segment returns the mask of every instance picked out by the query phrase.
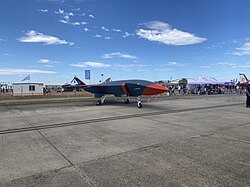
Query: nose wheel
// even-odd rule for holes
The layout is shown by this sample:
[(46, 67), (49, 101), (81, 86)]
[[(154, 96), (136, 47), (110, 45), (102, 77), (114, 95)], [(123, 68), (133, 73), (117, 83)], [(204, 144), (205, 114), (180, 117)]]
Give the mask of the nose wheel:
[(137, 106), (138, 108), (142, 108), (141, 97), (139, 95), (137, 98)]
[(142, 103), (140, 102), (138, 102), (137, 105), (138, 108), (142, 108)]

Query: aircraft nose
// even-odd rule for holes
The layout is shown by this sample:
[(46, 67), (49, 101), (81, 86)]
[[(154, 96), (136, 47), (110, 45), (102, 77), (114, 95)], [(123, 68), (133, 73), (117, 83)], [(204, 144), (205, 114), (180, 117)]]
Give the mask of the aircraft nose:
[(163, 93), (169, 91), (169, 89), (159, 84), (151, 84), (153, 85), (146, 86), (144, 90), (143, 95), (154, 95)]

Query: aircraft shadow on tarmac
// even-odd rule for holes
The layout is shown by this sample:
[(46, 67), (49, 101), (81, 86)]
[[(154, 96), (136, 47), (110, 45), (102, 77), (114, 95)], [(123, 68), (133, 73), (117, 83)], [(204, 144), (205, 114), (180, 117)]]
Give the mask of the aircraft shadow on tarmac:
[[(105, 103), (101, 106), (122, 106), (128, 108), (134, 107), (137, 103), (136, 99), (130, 99), (130, 103), (129, 104), (125, 104), (123, 100), (124, 99), (111, 100), (107, 100), (109, 99), (105, 100)], [(158, 110), (168, 110), (167, 106), (163, 107), (163, 106), (156, 105), (154, 104), (158, 102), (158, 100), (154, 98), (152, 98), (152, 99), (148, 101), (148, 100), (148, 99), (146, 98), (142, 99), (142, 102), (145, 108), (145, 109), (149, 110), (147, 109)], [(95, 106), (98, 107), (102, 107), (100, 106)]]

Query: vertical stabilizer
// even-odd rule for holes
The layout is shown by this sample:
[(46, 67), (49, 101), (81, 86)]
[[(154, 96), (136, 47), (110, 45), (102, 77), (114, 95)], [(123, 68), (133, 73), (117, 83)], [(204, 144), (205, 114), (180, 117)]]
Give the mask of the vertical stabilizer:
[(74, 81), (76, 81), (78, 85), (86, 85), (84, 82), (77, 77), (75, 76), (71, 82), (72, 83)]
[(106, 79), (103, 83), (106, 83), (111, 82), (111, 77), (110, 77)]
[(240, 84), (247, 84), (248, 82), (248, 80), (245, 74), (239, 74), (239, 78)]

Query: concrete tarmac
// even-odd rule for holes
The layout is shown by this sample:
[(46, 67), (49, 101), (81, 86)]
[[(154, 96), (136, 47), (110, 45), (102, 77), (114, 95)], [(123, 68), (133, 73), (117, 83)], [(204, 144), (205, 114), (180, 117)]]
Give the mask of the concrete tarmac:
[[(129, 104), (123, 104), (122, 100), (118, 101), (108, 101), (104, 106), (94, 106), (89, 100), (87, 104), (80, 102), (48, 104), (13, 105), (0, 106), (0, 186), (6, 187), (35, 186), (95, 186), (186, 186), (250, 186), (250, 109), (245, 107), (244, 96), (196, 96), (194, 97), (173, 97), (144, 99), (142, 109), (138, 109), (134, 101)], [(12, 129), (19, 129), (18, 133)], [(58, 124), (64, 124), (60, 128)], [(28, 131), (22, 131), (23, 127)]]

